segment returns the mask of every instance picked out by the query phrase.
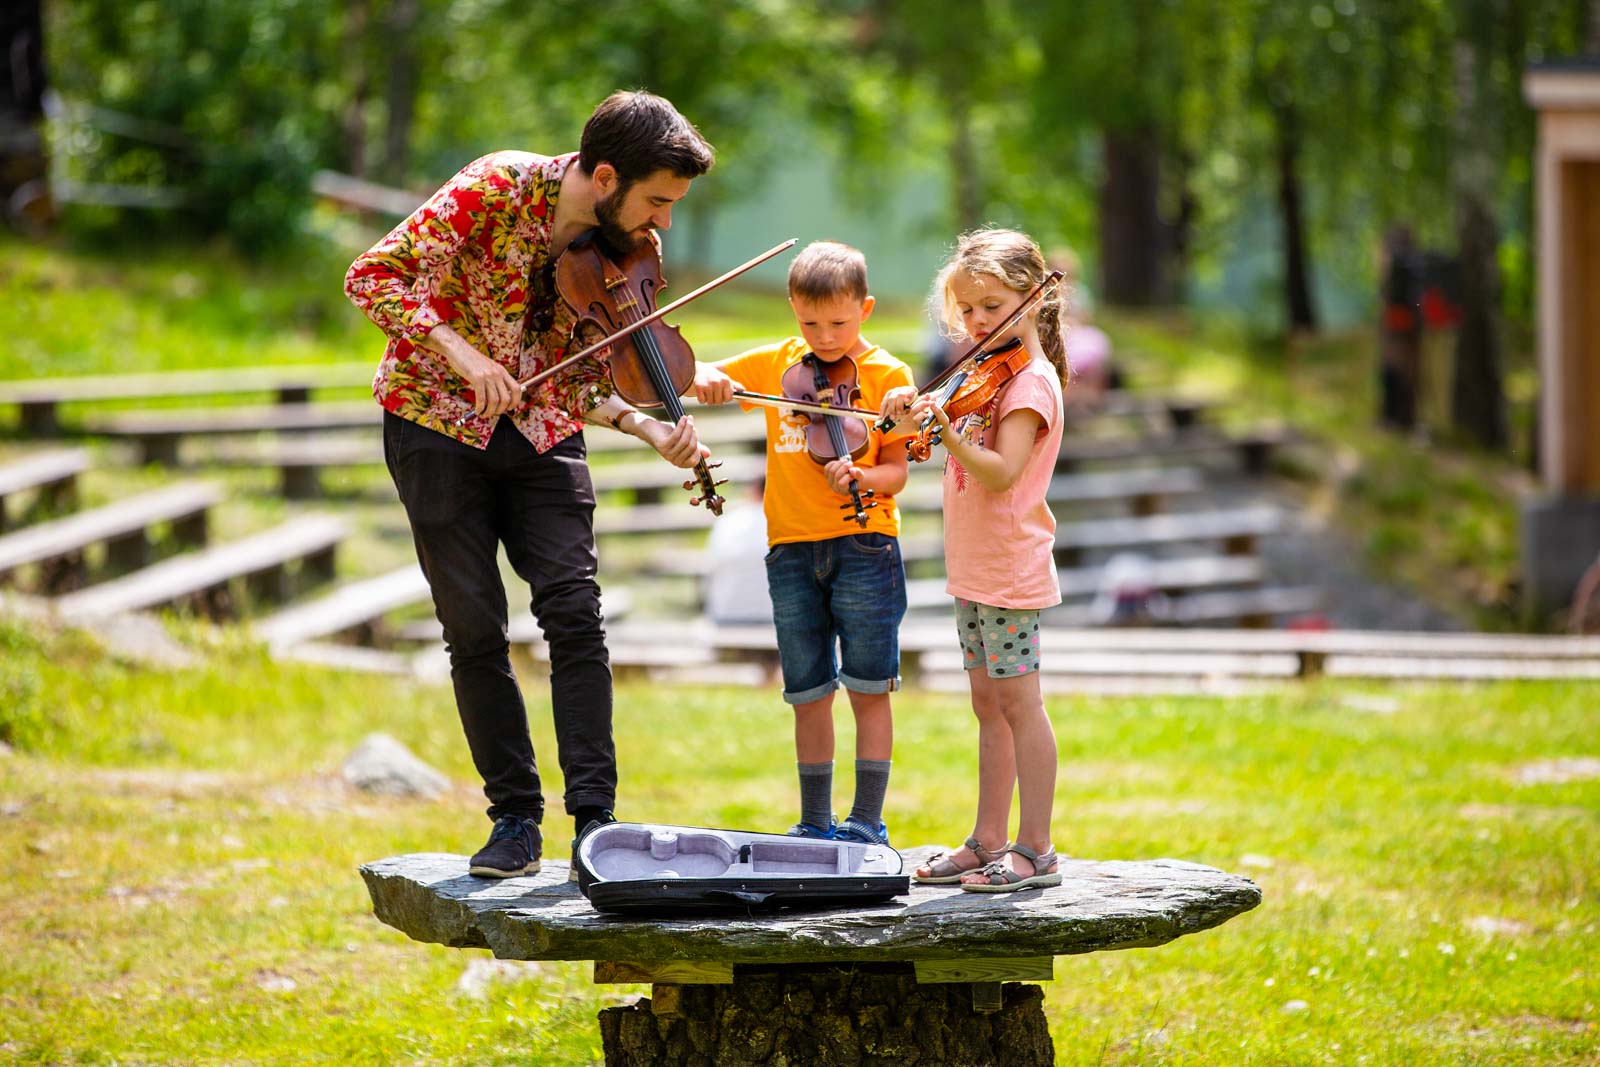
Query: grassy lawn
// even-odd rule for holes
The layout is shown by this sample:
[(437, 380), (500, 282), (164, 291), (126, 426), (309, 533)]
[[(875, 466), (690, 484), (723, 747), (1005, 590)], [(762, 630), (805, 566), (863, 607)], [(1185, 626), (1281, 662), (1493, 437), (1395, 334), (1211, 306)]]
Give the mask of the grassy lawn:
[[(356, 865), (404, 851), (470, 851), (482, 840), (482, 805), (447, 689), (417, 689), (318, 669), (278, 667), (244, 645), (224, 640), (201, 670), (158, 674), (117, 664), (87, 637), (0, 621), (0, 735), (15, 748), (0, 758), (0, 856), (7, 894), (0, 918), (0, 1060), (24, 1063), (590, 1063), (600, 1057), (594, 1012), (645, 988), (592, 986), (584, 964), (536, 964), (478, 996), (457, 987), (467, 965), (487, 953), (416, 944), (374, 920)], [(1179, 857), (1246, 873), (1263, 885), (1264, 905), (1219, 928), (1155, 949), (1060, 959), (1046, 1003), (1062, 1064), (1596, 1063), (1600, 1039), (1600, 884), (1600, 780), (1524, 783), (1519, 770), (1534, 761), (1594, 755), (1594, 684), (1374, 687), (1327, 682), (1243, 698), (1052, 699), (1061, 757), (1055, 842), (1066, 852), (1093, 858)], [(774, 692), (624, 687), (616, 700), (623, 817), (757, 828), (786, 825), (795, 801), (788, 717)], [(908, 692), (897, 704), (897, 766), (886, 815), (900, 844), (959, 840), (968, 828), (975, 727), (961, 698)], [(459, 784), (442, 802), (375, 800), (346, 791), (337, 768), (359, 738), (371, 730), (390, 731)], [(552, 796), (560, 792), (544, 686), (529, 685), (533, 729)], [(566, 820), (551, 815), (552, 855), (563, 854)]]

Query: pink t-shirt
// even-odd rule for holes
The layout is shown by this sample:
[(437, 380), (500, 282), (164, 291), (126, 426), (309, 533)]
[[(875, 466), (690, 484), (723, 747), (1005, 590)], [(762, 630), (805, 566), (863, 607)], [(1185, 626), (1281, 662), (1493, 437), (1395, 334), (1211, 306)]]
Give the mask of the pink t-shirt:
[(968, 440), (992, 449), (1000, 422), (1011, 412), (1022, 409), (1035, 410), (1044, 421), (1018, 482), (1003, 494), (989, 491), (952, 456), (947, 454), (943, 486), (947, 592), (956, 597), (998, 607), (1035, 610), (1062, 602), (1053, 555), (1056, 523), (1046, 501), (1063, 431), (1063, 397), (1058, 375), (1050, 362), (1038, 358), (1003, 387), (989, 408), (966, 417), (954, 428)]

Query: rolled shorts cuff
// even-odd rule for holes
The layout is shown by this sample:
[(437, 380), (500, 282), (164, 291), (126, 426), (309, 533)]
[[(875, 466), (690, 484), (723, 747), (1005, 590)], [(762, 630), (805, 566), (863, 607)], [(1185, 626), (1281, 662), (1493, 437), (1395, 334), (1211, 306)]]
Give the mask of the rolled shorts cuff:
[(858, 679), (842, 673), (838, 679), (845, 689), (851, 691), (864, 694), (879, 694), (899, 691), (901, 684), (901, 679), (898, 675), (889, 679), (871, 681)]
[(807, 703), (820, 699), (837, 689), (839, 685), (839, 678), (834, 678), (823, 684), (799, 691), (790, 691), (786, 690), (781, 694), (784, 701), (792, 705)]

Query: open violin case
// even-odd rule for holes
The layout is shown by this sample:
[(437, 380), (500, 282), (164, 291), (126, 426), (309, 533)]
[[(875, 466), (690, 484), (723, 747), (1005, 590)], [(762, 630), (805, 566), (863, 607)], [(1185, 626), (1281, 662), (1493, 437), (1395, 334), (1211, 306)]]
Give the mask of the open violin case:
[(581, 839), (574, 858), (580, 889), (598, 911), (623, 914), (666, 914), (732, 910), (814, 909), (881, 902), (910, 893), (900, 854), (891, 847), (696, 827), (618, 822), (596, 826)]

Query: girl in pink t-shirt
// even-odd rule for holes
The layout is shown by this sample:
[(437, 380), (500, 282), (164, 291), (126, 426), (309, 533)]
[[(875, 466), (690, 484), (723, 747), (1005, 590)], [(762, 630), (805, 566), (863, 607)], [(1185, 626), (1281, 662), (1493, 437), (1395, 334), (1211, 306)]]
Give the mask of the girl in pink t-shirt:
[[(930, 416), (938, 422), (948, 454), (944, 476), (944, 516), (947, 575), (979, 732), (978, 804), (974, 830), (962, 848), (936, 856), (914, 873), (918, 883), (960, 883), (969, 892), (1000, 892), (1061, 884), (1057, 858), (1051, 842), (1051, 820), (1058, 751), (1039, 683), (1040, 609), (1061, 602), (1053, 555), (1055, 523), (1046, 499), (1063, 429), (1062, 385), (1066, 378), (1059, 291), (1051, 291), (1033, 312), (1021, 318), (996, 345), (1018, 338), (1033, 358), (1027, 367), (1003, 385), (988, 409), (971, 414), (954, 425), (931, 398), (903, 388), (885, 396), (883, 414), (898, 421), (909, 416), (917, 425)], [(946, 325), (971, 341), (984, 340), (1046, 278), (1046, 264), (1038, 246), (1023, 233), (991, 228), (965, 235), (935, 284)], [(1007, 842), (1012, 789), (1020, 798), (1020, 822), (1016, 840)]]

